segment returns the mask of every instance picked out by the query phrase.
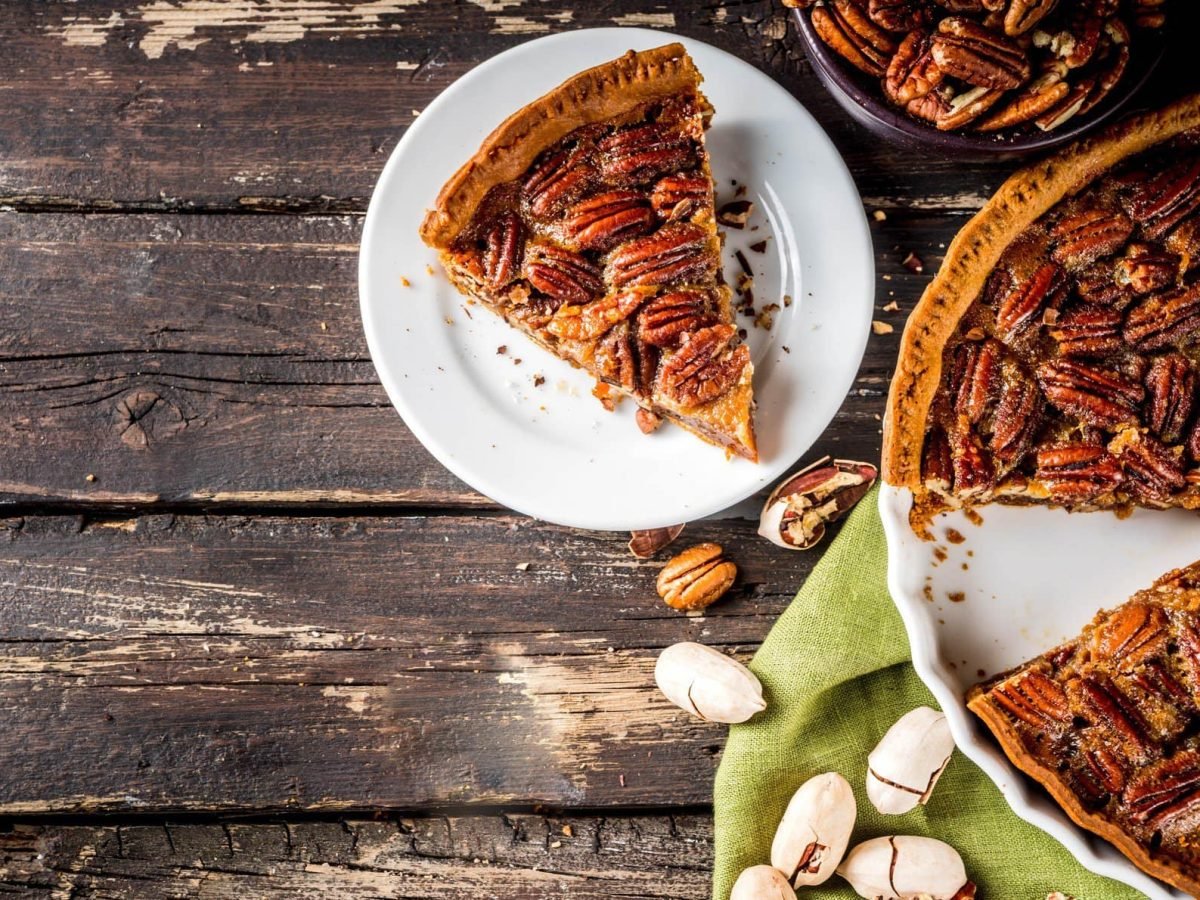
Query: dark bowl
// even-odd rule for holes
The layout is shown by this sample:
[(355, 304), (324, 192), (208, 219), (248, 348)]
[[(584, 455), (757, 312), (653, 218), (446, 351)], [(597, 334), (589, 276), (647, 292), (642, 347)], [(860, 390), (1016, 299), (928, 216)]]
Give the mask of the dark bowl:
[(1077, 116), (1052, 132), (1043, 132), (1035, 128), (998, 134), (983, 134), (967, 132), (943, 132), (908, 115), (894, 106), (883, 96), (879, 81), (856, 69), (825, 44), (816, 33), (805, 10), (795, 9), (794, 13), (799, 33), (817, 76), (839, 104), (850, 116), (880, 138), (914, 149), (964, 161), (1006, 160), (1033, 154), (1070, 142), (1116, 115), (1143, 85), (1162, 59), (1167, 42), (1161, 31), (1139, 31), (1131, 48), (1131, 57), (1124, 76), (1106, 99), (1085, 116)]

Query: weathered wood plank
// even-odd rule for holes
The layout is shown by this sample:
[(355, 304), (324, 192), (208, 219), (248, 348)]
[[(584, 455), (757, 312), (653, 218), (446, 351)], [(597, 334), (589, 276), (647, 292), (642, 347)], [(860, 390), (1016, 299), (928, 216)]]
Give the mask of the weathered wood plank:
[[(225, 208), (255, 210), (362, 210), (388, 152), (429, 100), (478, 62), (531, 37), (568, 28), (627, 24), (665, 28), (714, 43), (754, 63), (784, 84), (816, 115), (842, 149), (866, 196), (951, 208), (972, 207), (1004, 174), (993, 167), (941, 160), (866, 139), (817, 82), (799, 46), (786, 11), (772, 0), (701, 4), (650, 4), (637, 0), (613, 0), (566, 6), (530, 0), (461, 3), (450, 0), (374, 0), (353, 4), (289, 0), (241, 1), (214, 4), (206, 0), (16, 4), (0, 22), (0, 81), (5, 95), (5, 115), (0, 127), (0, 202), (24, 208)], [(1158, 81), (1162, 95), (1175, 93), (1194, 81), (1182, 67)]]
[[(367, 353), (358, 311), (355, 277), (359, 216), (103, 215), (0, 213), (0, 271), (4, 272), (0, 335), (0, 502), (47, 504), (347, 504), (488, 505), (486, 501), (445, 471), (416, 441), (390, 406)], [(873, 226), (879, 246), (879, 318), (895, 323), (897, 333), (872, 338), (857, 384), (820, 449), (868, 459), (878, 455), (879, 414), (901, 322), (928, 276), (911, 274), (899, 264), (909, 248), (918, 250), (932, 268), (958, 219), (901, 209)], [(893, 299), (902, 305), (895, 312), (881, 309)]]
[(0, 835), (0, 893), (53, 894), (79, 900), (155, 900), (202, 897), (208, 900), (242, 900), (321, 897), (338, 900), (392, 897), (445, 899), (489, 897), (501, 900), (553, 895), (587, 900), (620, 897), (701, 899), (708, 896), (713, 827), (708, 816), (563, 817), (511, 814), (500, 816), (418, 818), (305, 823), (131, 824), (89, 826), (20, 826)]
[(633, 560), (621, 537), (565, 530), (515, 516), (431, 517), (357, 518), (152, 516), (120, 521), (44, 516), (6, 520), (0, 531), (0, 711), (6, 730), (0, 746), (0, 814), (119, 811), (412, 809), (450, 804), (547, 804), (558, 807), (706, 804), (725, 728), (693, 720), (664, 701), (653, 684), (653, 662), (661, 647), (689, 638), (724, 647), (744, 659), (759, 642), (817, 557), (778, 551), (742, 520), (689, 525), (686, 540), (718, 540), (742, 570), (730, 597), (697, 618), (666, 609), (652, 586), (659, 564)]

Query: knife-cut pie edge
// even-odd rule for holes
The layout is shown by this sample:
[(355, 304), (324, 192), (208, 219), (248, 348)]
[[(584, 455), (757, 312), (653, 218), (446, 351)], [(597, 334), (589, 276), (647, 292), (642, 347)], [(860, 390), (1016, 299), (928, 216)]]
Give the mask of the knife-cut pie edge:
[(556, 88), (512, 114), (489, 135), (474, 156), (445, 184), (421, 225), (420, 234), (427, 244), (441, 250), (449, 247), (460, 232), (468, 226), (475, 211), (491, 187), (520, 178), (543, 150), (581, 126), (609, 121), (655, 99), (698, 87), (701, 77), (682, 44), (674, 43), (650, 50), (630, 53), (574, 75)]
[[(1043, 765), (1024, 749), (1021, 739), (1003, 712), (994, 704), (987, 702), (988, 689), (993, 685), (1000, 683), (1029, 668), (1040, 660), (1052, 656), (1059, 648), (1055, 648), (1039, 657), (971, 688), (967, 696), (967, 707), (986, 724), (1011, 763), (1046, 789), (1075, 824), (1101, 837), (1115, 846), (1141, 869), (1151, 875), (1195, 896), (1200, 896), (1200, 881), (1177, 866), (1151, 857), (1141, 845), (1117, 826), (1103, 817), (1087, 811), (1054, 768)], [(1166, 573), (1151, 585), (1151, 590), (1182, 589), (1189, 580), (1193, 584), (1200, 576), (1200, 562)]]
[(986, 281), (1011, 243), (1062, 199), (1084, 188), (1118, 163), (1200, 125), (1200, 94), (1195, 94), (1162, 109), (1119, 122), (1095, 138), (1078, 141), (1044, 160), (1013, 173), (954, 238), (934, 279), (930, 282), (906, 324), (886, 407), (882, 456), (882, 475), (887, 484), (912, 490), (919, 500), (924, 492), (921, 471), (922, 453), (929, 413), (941, 380), (943, 351), (961, 320), (983, 290)]

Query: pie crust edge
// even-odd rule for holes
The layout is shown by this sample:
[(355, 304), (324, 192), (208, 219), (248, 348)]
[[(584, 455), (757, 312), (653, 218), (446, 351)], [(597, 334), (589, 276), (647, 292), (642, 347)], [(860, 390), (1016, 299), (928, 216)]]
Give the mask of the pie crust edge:
[[(1184, 871), (1180, 866), (1153, 857), (1137, 842), (1112, 822), (1085, 809), (1079, 799), (1066, 785), (1055, 770), (1042, 764), (1023, 748), (1021, 740), (1002, 711), (986, 700), (990, 687), (1028, 668), (1038, 661), (1053, 653), (1053, 649), (971, 688), (967, 696), (967, 707), (985, 723), (1013, 765), (1039, 783), (1078, 826), (1099, 836), (1115, 846), (1143, 871), (1188, 893), (1200, 897), (1200, 879)], [(1200, 575), (1200, 562), (1163, 574), (1147, 591), (1183, 590)]]
[(647, 102), (697, 88), (702, 78), (682, 44), (673, 43), (645, 51), (629, 51), (623, 56), (574, 75), (553, 90), (513, 113), (487, 137), (476, 153), (446, 183), (422, 223), (419, 234), (428, 245), (440, 250), (447, 249), (466, 226), (491, 187), (520, 178), (541, 152), (581, 126), (607, 121), (622, 115)]
[(1133, 117), (1107, 129), (1097, 137), (1084, 139), (1035, 164), (1022, 168), (1008, 178), (952, 241), (937, 274), (925, 290), (904, 328), (896, 371), (891, 382), (884, 420), (881, 475), (888, 485), (910, 488), (919, 498), (923, 493), (921, 466), (928, 415), (941, 381), (943, 352), (963, 316), (975, 301), (1005, 251), (1022, 233), (1066, 196), (1082, 189), (1122, 161), (1200, 125), (1200, 94), (1193, 94), (1159, 110)]

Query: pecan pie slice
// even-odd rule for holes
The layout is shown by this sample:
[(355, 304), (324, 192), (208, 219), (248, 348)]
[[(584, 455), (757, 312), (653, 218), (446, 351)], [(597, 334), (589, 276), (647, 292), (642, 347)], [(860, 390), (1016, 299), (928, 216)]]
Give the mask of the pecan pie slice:
[(908, 323), (890, 393), (883, 456), (883, 478), (914, 493), (913, 525), (920, 531), (936, 511), (994, 501), (1053, 504), (1077, 510), (1128, 509), (1134, 506), (1200, 508), (1200, 405), (1196, 397), (1200, 342), (1200, 94), (1156, 112), (1135, 118), (1015, 174), (960, 232)]
[(723, 283), (712, 179), (703, 135), (712, 110), (698, 89), (700, 76), (682, 45), (633, 53), (579, 74), (507, 119), (487, 139), (477, 154), (446, 184), (420, 229), (423, 240), (438, 251), (449, 277), (462, 293), (484, 304), (549, 351), (596, 376), (598, 397), (630, 396), (640, 405), (639, 425), (648, 431), (663, 416), (732, 453), (756, 461), (750, 355), (737, 336), (728, 287)]
[(1079, 637), (1014, 670), (974, 687), (968, 695), (968, 707), (986, 723), (1014, 764), (1043, 785), (1076, 823), (1110, 841), (1143, 870), (1193, 895), (1200, 896), (1200, 692), (1200, 566), (1200, 562), (1168, 574), (1113, 611), (1100, 613)]

